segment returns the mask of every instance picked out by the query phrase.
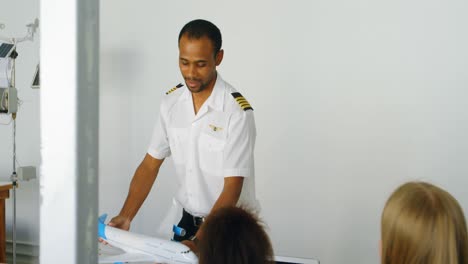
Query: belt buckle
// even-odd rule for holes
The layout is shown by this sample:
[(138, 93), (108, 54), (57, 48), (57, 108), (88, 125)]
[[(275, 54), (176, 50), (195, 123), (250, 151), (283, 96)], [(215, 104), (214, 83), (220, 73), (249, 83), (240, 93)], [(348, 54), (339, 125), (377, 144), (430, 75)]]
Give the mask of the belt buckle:
[(199, 217), (193, 216), (193, 222), (194, 226), (198, 227), (202, 225), (205, 219), (205, 217)]

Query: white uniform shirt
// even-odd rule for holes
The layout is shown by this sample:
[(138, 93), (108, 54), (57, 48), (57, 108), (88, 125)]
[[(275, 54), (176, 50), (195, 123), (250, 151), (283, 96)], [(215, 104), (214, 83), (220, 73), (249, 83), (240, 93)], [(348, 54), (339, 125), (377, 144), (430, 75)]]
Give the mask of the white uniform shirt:
[(235, 99), (232, 94), (240, 95), (233, 87), (222, 79), (218, 73), (214, 88), (210, 96), (195, 115), (191, 93), (185, 86), (171, 91), (166, 95), (161, 104), (159, 117), (155, 126), (148, 154), (155, 158), (160, 159), (172, 156), (178, 180), (178, 191), (175, 198), (191, 214), (197, 216), (207, 216), (223, 189), (225, 177), (236, 176), (245, 177), (239, 203), (253, 210), (260, 210), (255, 197), (254, 172), (254, 149), (256, 134), (254, 116), (249, 104), (241, 98)]

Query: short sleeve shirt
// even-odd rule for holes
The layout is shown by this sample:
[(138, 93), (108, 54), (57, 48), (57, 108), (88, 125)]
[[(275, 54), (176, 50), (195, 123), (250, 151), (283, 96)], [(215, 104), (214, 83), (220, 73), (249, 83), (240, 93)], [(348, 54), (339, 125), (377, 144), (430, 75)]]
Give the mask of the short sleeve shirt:
[(254, 210), (260, 209), (255, 197), (254, 174), (254, 151), (256, 132), (253, 110), (245, 99), (229, 84), (222, 79), (218, 73), (214, 88), (210, 96), (196, 114), (194, 112), (191, 92), (185, 86), (170, 90), (162, 101), (159, 115), (147, 153), (158, 160), (171, 156), (175, 167), (178, 181), (178, 189), (176, 198), (187, 211), (196, 216), (204, 216), (208, 214), (222, 191), (225, 177), (236, 176), (245, 177), (239, 203)]

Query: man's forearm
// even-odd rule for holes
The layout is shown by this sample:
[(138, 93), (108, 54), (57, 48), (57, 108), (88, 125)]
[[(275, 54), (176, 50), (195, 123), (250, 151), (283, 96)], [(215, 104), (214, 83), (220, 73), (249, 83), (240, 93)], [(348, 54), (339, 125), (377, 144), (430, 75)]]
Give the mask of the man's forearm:
[[(210, 212), (210, 214), (220, 208), (230, 206), (235, 206), (239, 200), (241, 194), (243, 183), (244, 177), (229, 177), (225, 179), (223, 190), (218, 198)], [(201, 227), (195, 236), (200, 237), (203, 231)]]
[(139, 165), (131, 182), (127, 198), (119, 214), (120, 215), (132, 220), (135, 216), (145, 200), (151, 190), (157, 176), (161, 162), (155, 164), (155, 163), (151, 161), (152, 158), (147, 155), (142, 163)]
[(226, 182), (222, 192), (218, 198), (210, 212), (210, 214), (220, 208), (228, 206), (235, 206), (239, 200), (242, 189), (243, 181), (243, 177), (230, 177), (235, 181), (227, 182)]

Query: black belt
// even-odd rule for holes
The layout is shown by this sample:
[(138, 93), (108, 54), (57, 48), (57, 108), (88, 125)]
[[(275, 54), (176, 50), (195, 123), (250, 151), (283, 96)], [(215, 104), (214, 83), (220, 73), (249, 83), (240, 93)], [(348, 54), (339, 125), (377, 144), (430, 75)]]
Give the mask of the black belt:
[(193, 221), (193, 225), (196, 227), (198, 227), (202, 225), (205, 220), (205, 217), (202, 217), (194, 216), (188, 212), (184, 209), (183, 210), (183, 218), (187, 217), (192, 219)]

